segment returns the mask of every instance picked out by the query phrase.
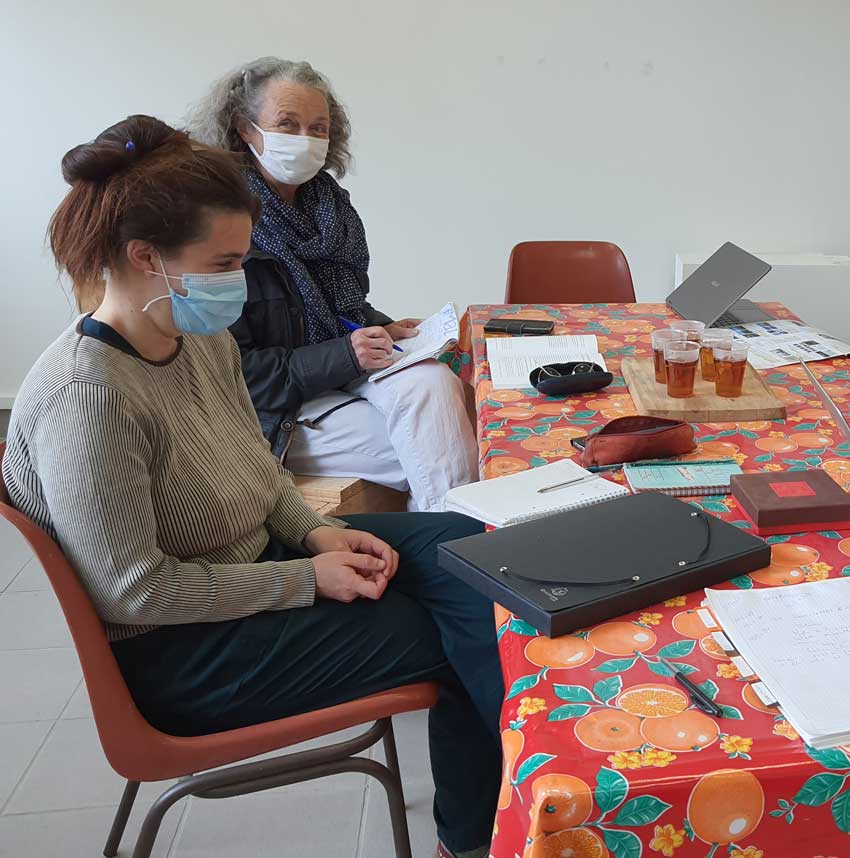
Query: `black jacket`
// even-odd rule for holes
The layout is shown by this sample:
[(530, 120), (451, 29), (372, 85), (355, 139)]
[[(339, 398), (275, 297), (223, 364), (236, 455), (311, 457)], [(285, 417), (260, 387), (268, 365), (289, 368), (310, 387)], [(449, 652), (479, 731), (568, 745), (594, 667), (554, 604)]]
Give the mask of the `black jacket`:
[[(327, 391), (341, 388), (362, 375), (348, 335), (312, 345), (305, 344), (305, 309), (299, 290), (291, 281), (283, 264), (276, 258), (253, 247), (243, 262), (247, 283), (247, 300), (241, 317), (230, 329), (240, 348), (244, 376), (265, 436), (269, 440), (274, 454), (282, 459), (285, 454), (300, 405)], [(367, 325), (388, 325), (393, 320), (366, 304)], [(368, 293), (368, 274), (362, 273), (364, 292)]]

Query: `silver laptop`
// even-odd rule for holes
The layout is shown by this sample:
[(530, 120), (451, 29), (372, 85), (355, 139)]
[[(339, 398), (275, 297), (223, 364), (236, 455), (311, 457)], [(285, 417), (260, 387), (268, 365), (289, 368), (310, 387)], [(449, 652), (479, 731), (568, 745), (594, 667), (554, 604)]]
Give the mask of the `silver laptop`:
[(740, 299), (772, 269), (770, 265), (728, 241), (679, 285), (668, 297), (665, 303), (683, 318), (701, 321), (708, 327), (725, 327), (753, 322), (766, 321), (774, 318), (749, 301)]

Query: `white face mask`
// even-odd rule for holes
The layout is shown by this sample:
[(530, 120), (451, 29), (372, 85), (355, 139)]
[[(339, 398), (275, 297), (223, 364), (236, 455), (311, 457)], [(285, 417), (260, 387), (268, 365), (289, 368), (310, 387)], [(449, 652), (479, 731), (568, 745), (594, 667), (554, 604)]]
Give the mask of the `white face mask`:
[(253, 145), (248, 146), (263, 169), (275, 180), (291, 185), (301, 185), (313, 178), (323, 167), (326, 159), (329, 140), (310, 136), (265, 131), (252, 122), (253, 127), (263, 136), (263, 153), (259, 154)]

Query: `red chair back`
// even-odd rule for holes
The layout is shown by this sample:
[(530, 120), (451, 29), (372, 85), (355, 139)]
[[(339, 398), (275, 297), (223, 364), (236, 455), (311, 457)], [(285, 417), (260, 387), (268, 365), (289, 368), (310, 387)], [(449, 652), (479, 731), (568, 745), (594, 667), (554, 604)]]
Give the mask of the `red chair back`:
[[(134, 703), (113, 655), (102, 624), (86, 591), (58, 545), (32, 521), (11, 506), (5, 482), (0, 475), (0, 514), (22, 534), (45, 571), (62, 609), (79, 657), (103, 749), (113, 768), (123, 774), (125, 769), (133, 767), (136, 748), (143, 754), (149, 753), (151, 737), (157, 733), (140, 714)], [(5, 453), (5, 442), (0, 447), (0, 465)]]
[[(117, 664), (100, 619), (86, 591), (58, 545), (31, 520), (11, 506), (7, 488), (0, 472), (0, 515), (22, 534), (45, 571), (62, 609), (78, 654), (103, 750), (113, 769), (130, 781), (159, 781), (207, 770), (400, 713), (430, 708), (436, 703), (439, 688), (435, 682), (424, 682), (400, 687), (328, 708), (241, 728), (203, 736), (175, 737), (157, 730), (146, 721), (137, 708)], [(5, 453), (6, 443), (0, 443), (0, 466)]]
[(578, 241), (533, 241), (517, 244), (512, 250), (509, 263), (505, 302), (511, 304), (529, 303), (540, 304), (628, 303), (635, 303), (634, 288), (628, 263), (622, 251), (617, 245), (606, 242)]

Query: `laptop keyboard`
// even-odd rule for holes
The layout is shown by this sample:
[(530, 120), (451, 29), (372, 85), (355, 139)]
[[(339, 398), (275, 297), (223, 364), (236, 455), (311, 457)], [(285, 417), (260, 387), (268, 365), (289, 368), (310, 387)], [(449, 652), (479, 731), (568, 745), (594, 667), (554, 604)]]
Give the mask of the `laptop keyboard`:
[(712, 327), (731, 327), (740, 324), (739, 320), (730, 314), (728, 313), (723, 313), (712, 325)]

